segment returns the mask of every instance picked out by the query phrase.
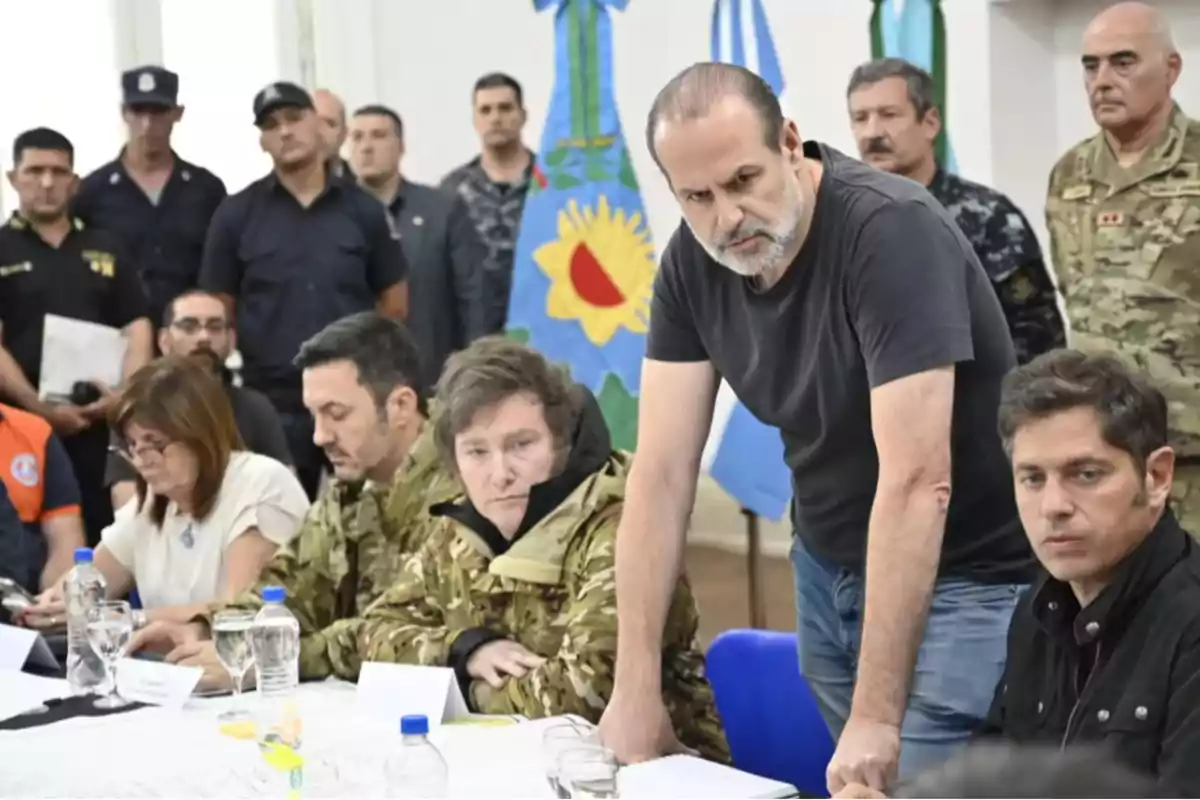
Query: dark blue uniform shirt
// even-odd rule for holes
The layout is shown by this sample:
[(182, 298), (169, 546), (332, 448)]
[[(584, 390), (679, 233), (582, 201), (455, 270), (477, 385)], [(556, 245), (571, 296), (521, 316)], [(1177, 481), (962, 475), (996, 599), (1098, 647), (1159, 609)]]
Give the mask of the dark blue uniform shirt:
[(94, 171), (84, 179), (73, 203), (73, 213), (90, 227), (108, 231), (120, 237), (129, 256), (139, 268), (148, 299), (150, 319), (156, 327), (162, 324), (164, 310), (173, 299), (185, 291), (196, 287), (207, 229), (214, 213), (227, 194), (224, 182), (207, 170), (176, 157), (173, 170), (156, 203), (136, 184), (118, 158)]
[(302, 413), (300, 375), (291, 362), (303, 342), (330, 323), (348, 314), (374, 309), (379, 294), (407, 278), (407, 264), (384, 206), (375, 197), (344, 181), (330, 180), (324, 192), (306, 208), (272, 174), (229, 197), (216, 211), (208, 234), (200, 277), (201, 289), (236, 297), (236, 321), (244, 384), (265, 393), (281, 413)]

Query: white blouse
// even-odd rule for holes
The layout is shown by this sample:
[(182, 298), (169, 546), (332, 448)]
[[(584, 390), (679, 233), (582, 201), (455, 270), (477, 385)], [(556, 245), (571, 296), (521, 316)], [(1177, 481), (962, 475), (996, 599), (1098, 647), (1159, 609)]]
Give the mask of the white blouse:
[(224, 589), (227, 573), (225, 553), (231, 544), (246, 531), (255, 527), (264, 538), (280, 546), (288, 544), (297, 533), (309, 508), (308, 498), (295, 475), (281, 462), (263, 455), (238, 451), (230, 456), (214, 507), (203, 521), (196, 521), (173, 502), (168, 505), (161, 529), (156, 528), (150, 516), (151, 502), (138, 509), (136, 496), (118, 511), (112, 524), (102, 532), (102, 542), (108, 552), (132, 575), (145, 609), (214, 602)]

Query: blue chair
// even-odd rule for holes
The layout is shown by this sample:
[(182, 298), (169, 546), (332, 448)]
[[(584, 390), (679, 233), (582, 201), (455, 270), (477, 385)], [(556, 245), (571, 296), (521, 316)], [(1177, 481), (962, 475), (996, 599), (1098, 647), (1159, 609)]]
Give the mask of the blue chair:
[(707, 651), (707, 671), (735, 765), (738, 769), (791, 784), (805, 796), (827, 797), (825, 771), (834, 751), (834, 743), (808, 686), (799, 671), (796, 634), (748, 629), (733, 629), (718, 635)]

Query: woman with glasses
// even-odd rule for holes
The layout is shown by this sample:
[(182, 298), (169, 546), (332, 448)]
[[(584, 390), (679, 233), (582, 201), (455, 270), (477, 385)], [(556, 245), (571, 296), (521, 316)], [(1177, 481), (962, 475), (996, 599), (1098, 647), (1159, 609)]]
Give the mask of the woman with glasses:
[[(127, 383), (111, 415), (111, 425), (119, 440), (116, 450), (137, 472), (137, 495), (118, 511), (95, 553), (94, 564), (106, 578), (109, 598), (120, 598), (136, 587), (145, 610), (137, 623), (159, 620), (186, 622), (215, 602), (230, 600), (250, 586), (277, 549), (294, 538), (309, 507), (308, 499), (294, 474), (278, 460), (244, 451), (227, 394), (217, 377), (194, 358), (165, 357), (141, 369)], [(25, 615), (26, 624), (41, 627), (62, 622), (62, 585), (48, 589)]]

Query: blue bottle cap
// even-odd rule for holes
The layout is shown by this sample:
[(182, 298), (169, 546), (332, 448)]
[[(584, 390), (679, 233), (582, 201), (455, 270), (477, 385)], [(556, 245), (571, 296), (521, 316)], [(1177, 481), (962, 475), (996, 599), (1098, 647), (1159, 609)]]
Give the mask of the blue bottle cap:
[(428, 734), (429, 729), (428, 718), (424, 715), (406, 715), (401, 717), (401, 723), (400, 727), (402, 735), (423, 735)]
[(75, 549), (74, 554), (74, 561), (76, 564), (83, 563), (92, 563), (94, 555), (92, 549), (87, 547), (80, 547)]
[(268, 586), (263, 589), (262, 598), (265, 603), (272, 604), (279, 604), (284, 602), (286, 595), (285, 587), (277, 586)]

